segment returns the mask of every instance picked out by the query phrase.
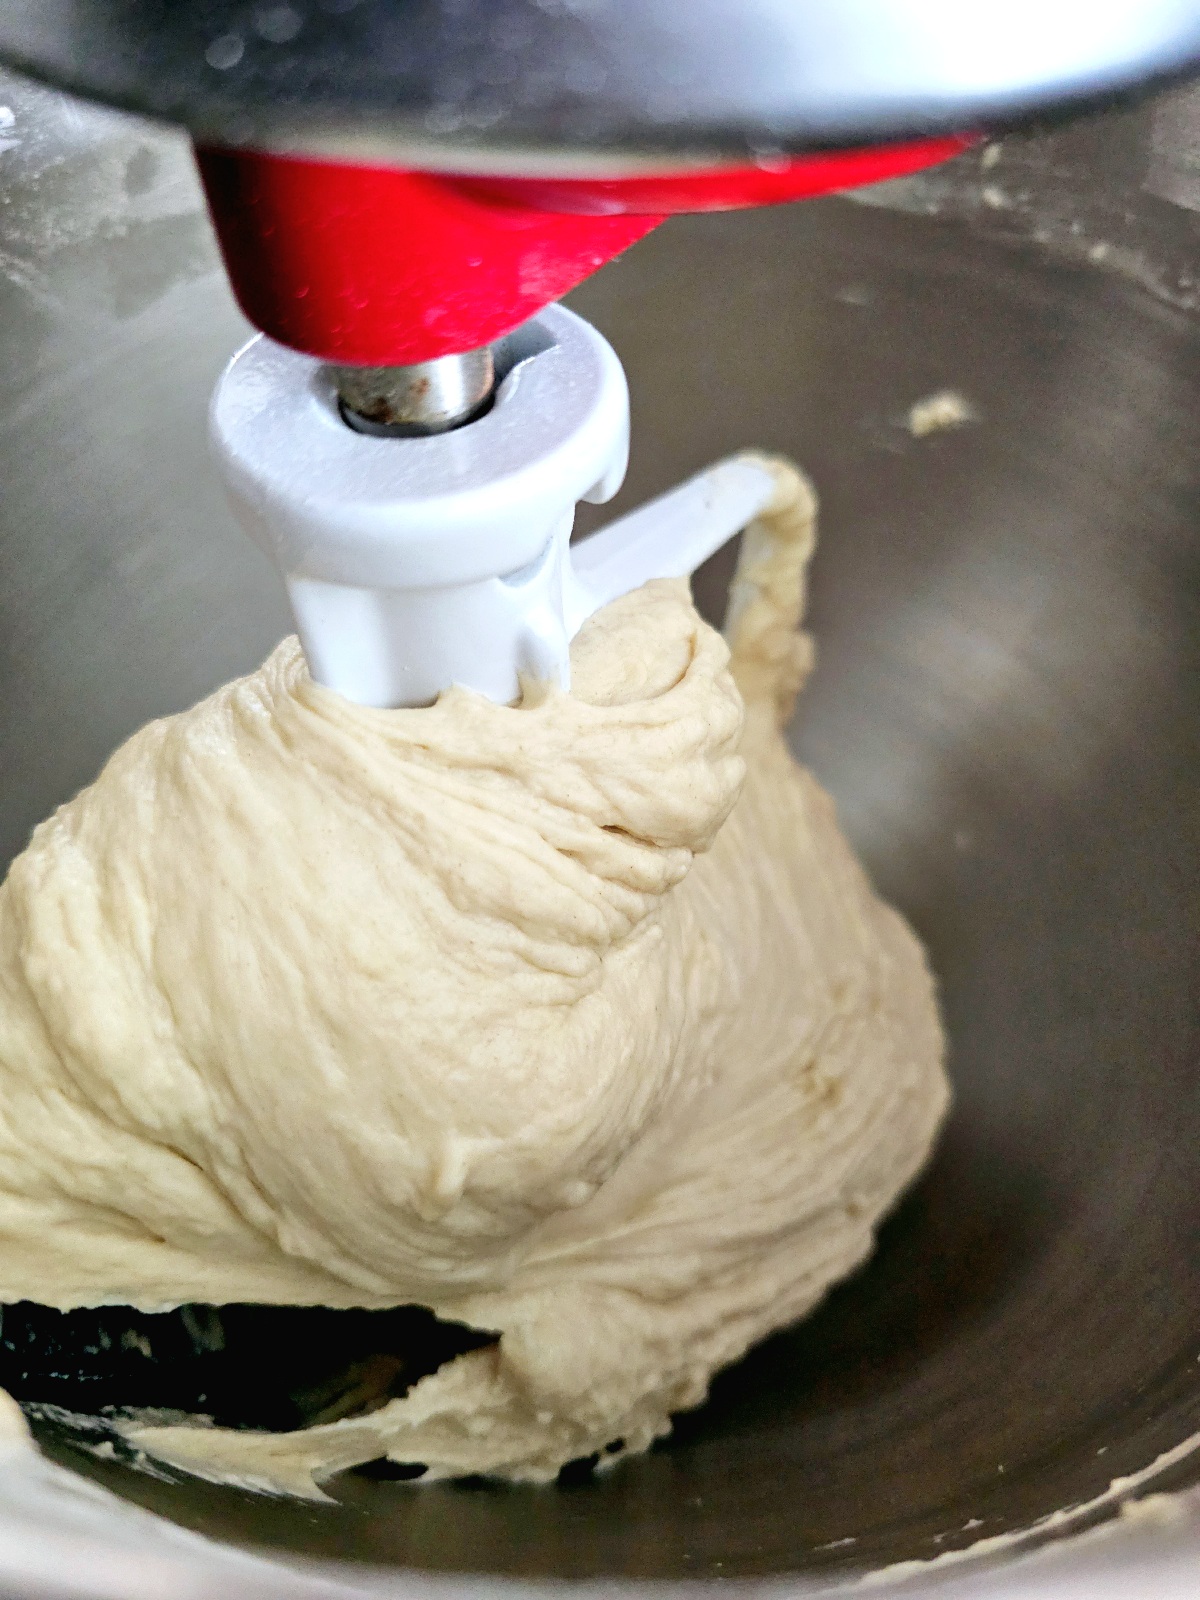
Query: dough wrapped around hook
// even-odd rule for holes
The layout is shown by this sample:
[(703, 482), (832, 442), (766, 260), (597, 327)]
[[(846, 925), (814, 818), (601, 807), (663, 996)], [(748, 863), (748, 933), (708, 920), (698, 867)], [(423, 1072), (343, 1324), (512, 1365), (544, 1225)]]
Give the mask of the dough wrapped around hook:
[(782, 732), (812, 657), (800, 624), (816, 501), (796, 470), (775, 462), (776, 499), (744, 536), (724, 637), (699, 619), (684, 579), (653, 582), (593, 615), (572, 646), (572, 692), (530, 684), (516, 707), (452, 689), (426, 710), (361, 708), (312, 683), (295, 640), (284, 641), (259, 671), (129, 739), (93, 784), (39, 827), (0, 889), (0, 1298), (66, 1307), (118, 1303), (153, 1311), (193, 1302), (380, 1307), (416, 1303), (496, 1336), (368, 1413), (287, 1434), (127, 1424), (137, 1446), (188, 1471), (312, 1497), (334, 1471), (385, 1455), (440, 1476), (479, 1472), (535, 1481), (620, 1440), (605, 1465), (669, 1432), (671, 1413), (700, 1403), (716, 1370), (806, 1311), (871, 1252), (875, 1225), (924, 1164), (948, 1103), (935, 988), (915, 935), (874, 893), (838, 829), (832, 802), (789, 753)]

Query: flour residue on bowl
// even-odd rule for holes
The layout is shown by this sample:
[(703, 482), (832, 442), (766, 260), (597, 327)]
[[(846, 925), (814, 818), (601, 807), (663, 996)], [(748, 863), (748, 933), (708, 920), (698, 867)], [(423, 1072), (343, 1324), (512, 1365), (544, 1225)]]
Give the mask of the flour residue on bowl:
[[(1090, 1499), (1055, 1510), (1026, 1527), (982, 1538), (962, 1548), (944, 1552), (932, 1558), (899, 1562), (863, 1575), (848, 1586), (852, 1589), (870, 1589), (927, 1576), (967, 1562), (1015, 1552), (1076, 1533), (1075, 1546), (1088, 1539), (1108, 1539), (1118, 1534), (1120, 1529), (1139, 1526), (1174, 1527), (1197, 1519), (1198, 1508), (1195, 1490), (1177, 1494), (1155, 1493), (1138, 1498), (1137, 1491), (1200, 1451), (1200, 1432), (1162, 1453), (1144, 1469), (1112, 1479), (1106, 1489)], [(1056, 1546), (1052, 1544), (1039, 1553), (1050, 1554)]]
[(935, 392), (915, 402), (907, 413), (906, 424), (911, 436), (920, 439), (938, 433), (960, 429), (979, 420), (978, 410), (966, 396), (956, 390), (947, 388)]

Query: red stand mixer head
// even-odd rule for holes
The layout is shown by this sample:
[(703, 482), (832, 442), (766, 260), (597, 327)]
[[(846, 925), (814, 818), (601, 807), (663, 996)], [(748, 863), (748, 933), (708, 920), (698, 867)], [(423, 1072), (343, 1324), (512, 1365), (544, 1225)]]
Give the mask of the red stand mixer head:
[(211, 147), (199, 149), (199, 164), (234, 292), (246, 316), (273, 340), (324, 360), (347, 365), (407, 366), (479, 348), (509, 333), (649, 232), (668, 215), (781, 203), (906, 175), (957, 154), (971, 142), (968, 138), (945, 138), (737, 166), (607, 178), (472, 176), (365, 166)]
[[(769, 204), (909, 173), (961, 149), (960, 129), (1003, 131), (1045, 111), (1086, 106), (1200, 63), (1200, 11), (1186, 0), (1106, 0), (1081, 22), (1079, 0), (1026, 0), (993, 9), (907, 0), (609, 0), (582, 5), (536, 0), (324, 0), (308, 6), (252, 6), (241, 0), (21, 1), (0, 7), (0, 58), (91, 96), (179, 123), (192, 132), (236, 295), (250, 319), (278, 342), (343, 365), (405, 367), (482, 348), (522, 324), (672, 212)], [(586, 174), (563, 179), (528, 177), (537, 170)], [(372, 165), (354, 165), (363, 150), (378, 152)]]

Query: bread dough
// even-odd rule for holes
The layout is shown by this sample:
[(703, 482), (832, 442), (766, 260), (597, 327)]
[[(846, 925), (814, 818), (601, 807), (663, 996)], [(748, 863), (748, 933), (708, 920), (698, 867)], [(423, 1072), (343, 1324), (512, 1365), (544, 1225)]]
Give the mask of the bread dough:
[(621, 1442), (605, 1463), (669, 1431), (671, 1413), (702, 1401), (714, 1371), (811, 1306), (870, 1253), (874, 1225), (924, 1162), (948, 1101), (934, 988), (915, 936), (874, 894), (838, 830), (831, 801), (790, 756), (780, 735), (811, 654), (798, 628), (815, 511), (810, 489), (781, 464), (773, 509), (745, 535), (725, 640), (697, 617), (685, 582), (657, 582), (609, 606), (586, 625), (572, 648), (573, 693), (532, 686), (515, 708), (452, 689), (429, 709), (384, 711), (357, 706), (312, 683), (294, 638), (259, 669), (185, 713), (146, 726), (115, 754), (97, 781), (39, 827), (0, 889), (0, 1298), (59, 1306), (258, 1302), (380, 1307), (414, 1302), (498, 1336), (369, 1415), (282, 1435), (191, 1426), (131, 1428), (135, 1444), (189, 1471), (313, 1497), (332, 1471), (386, 1454), (440, 1476), (470, 1472), (546, 1480), (565, 1462)]

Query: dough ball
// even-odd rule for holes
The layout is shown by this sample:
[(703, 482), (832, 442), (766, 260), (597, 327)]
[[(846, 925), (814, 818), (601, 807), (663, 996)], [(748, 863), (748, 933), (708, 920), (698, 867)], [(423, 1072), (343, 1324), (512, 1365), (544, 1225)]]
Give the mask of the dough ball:
[(810, 659), (799, 623), (815, 505), (803, 479), (779, 465), (776, 505), (746, 534), (725, 638), (700, 621), (684, 582), (654, 583), (599, 612), (574, 642), (572, 693), (533, 688), (512, 708), (454, 689), (427, 710), (382, 711), (355, 706), (311, 682), (296, 640), (284, 641), (259, 671), (133, 736), (88, 788), (41, 826), (0, 887), (0, 1299), (161, 1309), (195, 1301), (379, 1307), (415, 1303), (498, 1336), (369, 1414), (287, 1434), (131, 1426), (139, 1446), (190, 1471), (313, 1496), (332, 1471), (383, 1455), (428, 1465), (430, 1477), (479, 1471), (535, 1480), (617, 1440), (636, 1451), (669, 1429), (671, 1412), (703, 1400), (712, 1372), (809, 1307), (870, 1252), (875, 1224), (924, 1162), (948, 1101), (934, 988), (914, 935), (874, 894), (839, 832), (831, 802), (790, 756), (780, 732)]

